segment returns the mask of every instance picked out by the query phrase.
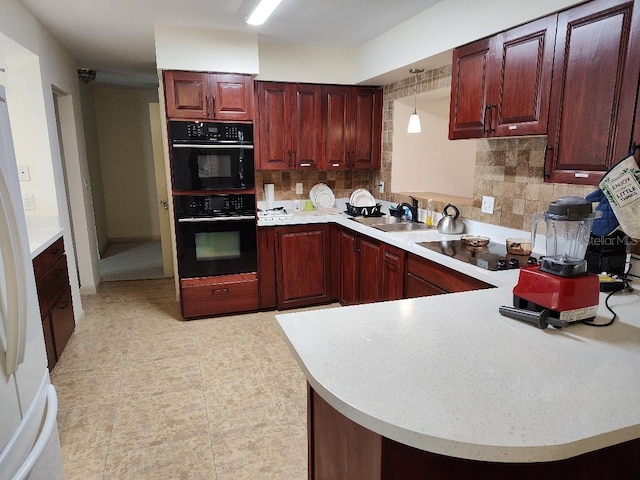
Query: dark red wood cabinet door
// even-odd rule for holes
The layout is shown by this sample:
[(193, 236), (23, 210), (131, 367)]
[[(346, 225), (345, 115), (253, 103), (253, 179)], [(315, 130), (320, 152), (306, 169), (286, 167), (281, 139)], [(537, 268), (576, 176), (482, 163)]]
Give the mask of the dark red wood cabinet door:
[(238, 121), (253, 120), (253, 97), (252, 78), (248, 75), (224, 74), (216, 74), (212, 77), (215, 79), (213, 88), (215, 92), (212, 101), (214, 109), (214, 118), (218, 120), (231, 120)]
[(489, 70), (491, 62), (491, 50), (495, 37), (491, 37), (457, 48), (453, 51), (452, 64), (452, 78), (450, 108), (449, 139), (458, 139), (479, 138), (488, 133), (488, 115), (490, 111), (486, 109), (487, 103), (487, 91), (489, 79)]
[(205, 119), (209, 118), (209, 74), (198, 72), (166, 71), (164, 74), (164, 80), (166, 104), (167, 116), (170, 118), (185, 119)]
[(262, 227), (257, 229), (258, 251), (258, 279), (260, 306), (261, 309), (275, 309), (277, 304), (276, 277), (275, 228), (269, 227)]
[(321, 121), (321, 90), (319, 85), (297, 84), (290, 86), (293, 90), (291, 97), (293, 104), (291, 108), (292, 118), (292, 168), (305, 170), (317, 168), (320, 160), (322, 148)]
[(382, 260), (382, 248), (380, 242), (363, 236), (358, 238), (359, 248), (358, 246), (359, 261), (359, 303), (372, 303), (380, 300), (381, 294)]
[(340, 262), (341, 266), (340, 275), (340, 288), (339, 299), (342, 304), (357, 304), (359, 301), (359, 274), (358, 263), (359, 259), (357, 235), (348, 230), (344, 229), (340, 231)]
[(495, 54), (492, 59), (493, 63), (489, 95), (492, 106), (489, 116), (491, 136), (526, 135), (541, 135), (547, 133), (549, 107), (557, 15), (552, 15), (499, 34), (496, 39)]
[(322, 160), (320, 168), (328, 170), (339, 170), (347, 168), (347, 161), (348, 143), (350, 135), (348, 112), (349, 87), (333, 86), (322, 86), (322, 116), (323, 132), (322, 143), (323, 147)]
[(349, 158), (350, 167), (354, 169), (379, 169), (381, 164), (382, 100), (382, 88), (352, 87), (351, 92), (351, 111), (350, 116), (351, 120)]
[(328, 256), (329, 236), (329, 225), (306, 225), (291, 227), (276, 227), (276, 260), (278, 309), (291, 308), (330, 302), (330, 272)]
[(387, 301), (401, 299), (404, 295), (404, 282), (405, 274), (406, 254), (403, 250), (387, 245), (383, 245), (382, 250), (382, 269), (381, 294), (380, 301)]
[(596, 185), (610, 166), (626, 155), (630, 147), (640, 68), (640, 1), (594, 0), (558, 14), (558, 22), (551, 98), (546, 173), (548, 181), (590, 185)]
[(289, 111), (290, 103), (289, 85), (285, 83), (267, 82), (258, 82), (257, 94), (258, 98), (260, 142), (259, 155), (259, 164), (261, 170), (284, 170), (290, 167), (291, 154), (290, 117)]

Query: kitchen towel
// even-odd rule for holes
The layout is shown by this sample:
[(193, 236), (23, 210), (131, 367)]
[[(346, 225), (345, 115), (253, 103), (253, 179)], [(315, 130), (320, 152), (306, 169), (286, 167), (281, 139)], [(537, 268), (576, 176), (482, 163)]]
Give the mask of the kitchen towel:
[(599, 183), (600, 188), (606, 196), (613, 211), (620, 224), (621, 229), (629, 236), (636, 239), (640, 238), (640, 169), (633, 155), (630, 155), (611, 168)]

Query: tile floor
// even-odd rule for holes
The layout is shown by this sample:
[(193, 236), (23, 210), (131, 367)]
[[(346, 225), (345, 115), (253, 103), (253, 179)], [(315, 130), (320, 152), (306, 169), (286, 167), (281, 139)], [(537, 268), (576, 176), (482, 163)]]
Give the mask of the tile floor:
[(272, 311), (192, 321), (180, 321), (179, 304), (174, 301), (173, 279), (103, 283), (97, 295), (82, 298), (87, 317), (72, 337), (51, 376), (59, 397), (58, 423), (67, 479), (204, 479), (227, 480), (257, 479), (304, 480), (307, 475), (306, 404), (306, 380), (281, 336)]

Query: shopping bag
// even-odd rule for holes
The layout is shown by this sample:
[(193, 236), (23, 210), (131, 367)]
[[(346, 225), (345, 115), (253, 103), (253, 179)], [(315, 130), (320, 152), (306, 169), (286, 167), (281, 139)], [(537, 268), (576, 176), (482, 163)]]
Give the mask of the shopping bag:
[(599, 187), (607, 198), (612, 209), (620, 225), (620, 228), (629, 236), (636, 239), (640, 238), (640, 169), (633, 155), (630, 155), (612, 167), (605, 175), (599, 183)]

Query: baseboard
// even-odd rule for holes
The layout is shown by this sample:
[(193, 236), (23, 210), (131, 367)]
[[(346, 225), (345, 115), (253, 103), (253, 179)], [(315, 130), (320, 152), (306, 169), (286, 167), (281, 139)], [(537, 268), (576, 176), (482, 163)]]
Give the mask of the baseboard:
[(160, 236), (159, 235), (155, 236), (144, 236), (128, 237), (124, 237), (108, 238), (108, 243), (120, 243), (153, 242), (160, 241)]

